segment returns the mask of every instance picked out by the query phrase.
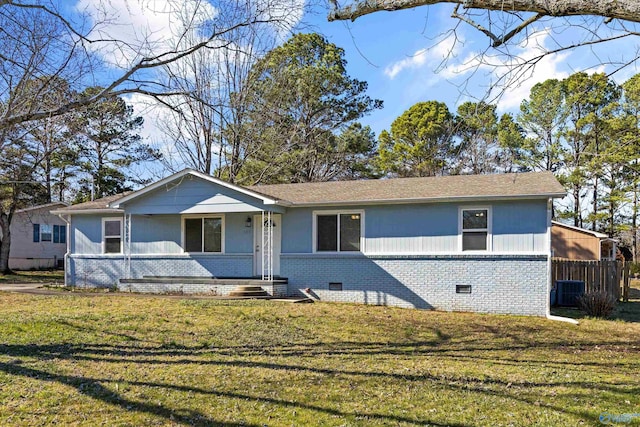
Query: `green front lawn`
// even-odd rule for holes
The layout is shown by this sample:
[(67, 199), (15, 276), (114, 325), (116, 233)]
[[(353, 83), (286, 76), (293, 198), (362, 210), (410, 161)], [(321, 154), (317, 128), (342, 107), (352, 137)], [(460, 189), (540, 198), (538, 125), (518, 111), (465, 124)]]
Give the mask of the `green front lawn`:
[[(70, 294), (39, 296), (0, 293), (0, 425), (246, 425), (250, 426), (317, 425), (450, 425), (455, 426), (598, 425), (600, 414), (640, 413), (640, 322), (583, 320), (580, 326), (536, 318), (449, 313), (343, 304), (295, 304), (261, 301), (184, 300), (163, 298), (120, 296), (87, 297)], [(640, 424), (640, 416), (631, 423)]]

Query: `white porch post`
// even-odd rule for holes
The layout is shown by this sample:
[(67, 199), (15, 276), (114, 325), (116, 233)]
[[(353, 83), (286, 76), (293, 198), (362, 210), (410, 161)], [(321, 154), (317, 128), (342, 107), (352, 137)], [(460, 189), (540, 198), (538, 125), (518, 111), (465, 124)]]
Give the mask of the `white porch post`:
[(261, 280), (273, 280), (273, 237), (272, 214), (270, 211), (261, 211), (261, 244), (262, 252), (261, 263), (262, 269)]
[(125, 214), (124, 223), (124, 236), (125, 240), (124, 245), (125, 267), (125, 279), (131, 279), (131, 238), (132, 216), (129, 212), (129, 214)]

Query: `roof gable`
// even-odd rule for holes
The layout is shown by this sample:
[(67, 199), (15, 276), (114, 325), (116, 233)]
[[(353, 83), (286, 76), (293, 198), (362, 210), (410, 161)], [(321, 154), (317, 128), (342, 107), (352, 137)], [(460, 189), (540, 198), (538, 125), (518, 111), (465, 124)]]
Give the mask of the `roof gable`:
[(232, 184), (203, 173), (190, 169), (186, 169), (131, 193), (110, 203), (109, 207), (118, 209), (123, 205), (163, 187), (167, 186), (175, 181), (179, 181), (188, 176), (193, 176), (224, 188), (229, 189), (254, 198), (261, 201), (265, 204), (277, 204), (277, 200), (251, 190), (247, 188)]

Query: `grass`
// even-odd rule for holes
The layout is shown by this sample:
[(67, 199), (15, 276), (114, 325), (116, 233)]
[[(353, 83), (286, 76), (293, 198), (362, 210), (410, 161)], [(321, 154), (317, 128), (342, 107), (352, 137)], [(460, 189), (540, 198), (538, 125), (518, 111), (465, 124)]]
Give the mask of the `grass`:
[[(536, 318), (435, 312), (344, 304), (294, 304), (257, 301), (188, 300), (110, 295), (92, 298), (71, 294), (49, 296), (0, 293), (0, 425), (207, 425), (284, 426), (288, 425), (349, 426), (389, 425), (516, 426), (598, 425), (600, 414), (640, 413), (640, 323), (586, 319), (578, 326)], [(634, 418), (630, 425), (640, 425), (640, 418)]]
[(60, 270), (35, 270), (33, 271), (15, 271), (11, 274), (4, 275), (0, 274), (0, 284), (34, 283), (39, 284), (64, 284), (64, 271)]

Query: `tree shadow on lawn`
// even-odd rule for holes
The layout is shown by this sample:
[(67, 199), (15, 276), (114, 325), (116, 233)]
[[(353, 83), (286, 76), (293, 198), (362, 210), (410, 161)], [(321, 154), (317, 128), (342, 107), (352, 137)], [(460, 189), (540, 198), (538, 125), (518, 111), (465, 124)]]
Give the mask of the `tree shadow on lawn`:
[[(298, 361), (291, 364), (236, 359), (256, 355), (256, 349), (250, 347), (247, 354), (243, 354), (243, 350), (235, 347), (227, 348), (209, 349), (173, 346), (169, 347), (143, 348), (124, 345), (85, 345), (81, 344), (47, 345), (28, 344), (24, 345), (0, 345), (0, 354), (10, 357), (32, 357), (39, 360), (62, 359), (79, 360), (103, 363), (155, 364), (159, 366), (170, 364), (193, 364), (277, 370), (285, 372), (306, 372), (330, 376), (365, 377), (384, 378), (418, 383), (422, 386), (441, 388), (466, 394), (470, 392), (486, 395), (490, 395), (544, 408), (560, 413), (570, 414), (586, 420), (596, 421), (596, 417), (587, 411), (574, 410), (558, 403), (540, 401), (537, 395), (526, 396), (520, 391), (536, 387), (572, 387), (582, 389), (570, 394), (576, 398), (590, 397), (594, 389), (622, 396), (640, 393), (637, 383), (628, 382), (613, 384), (579, 381), (539, 382), (512, 382), (489, 376), (482, 378), (446, 375), (398, 373), (372, 370), (353, 370), (301, 365)], [(125, 382), (130, 385), (194, 393), (211, 396), (267, 403), (283, 407), (291, 407), (315, 411), (338, 417), (364, 417), (388, 423), (443, 425), (428, 419), (418, 419), (382, 413), (349, 412), (326, 406), (313, 405), (284, 399), (160, 382), (105, 378), (95, 378), (54, 373), (23, 366), (19, 363), (0, 362), (0, 370), (12, 375), (59, 383), (75, 388), (79, 393), (107, 403), (120, 406), (124, 410), (148, 413), (176, 422), (192, 425), (252, 425), (244, 423), (236, 424), (213, 419), (198, 411), (186, 408), (172, 409), (159, 404), (128, 399), (108, 388), (103, 384)], [(378, 344), (378, 354), (396, 355), (406, 351), (406, 343), (372, 343), (368, 346), (371, 351)], [(307, 351), (306, 356), (313, 356), (317, 345), (298, 346), (295, 353), (286, 352), (278, 357), (296, 357), (300, 352)], [(433, 343), (427, 343), (422, 349), (418, 343), (412, 343), (412, 355), (434, 353)], [(333, 343), (332, 347), (342, 347), (345, 354), (352, 350), (360, 351), (363, 343)], [(438, 357), (468, 357), (472, 363), (475, 356), (457, 354), (451, 355), (438, 355)], [(236, 356), (230, 360), (210, 360), (212, 356), (225, 357)], [(503, 359), (497, 358), (485, 358), (492, 363)], [(465, 348), (460, 351), (475, 352), (474, 348)], [(306, 358), (314, 363), (318, 359)], [(452, 426), (464, 425), (447, 423)], [(499, 350), (509, 350), (507, 346)], [(524, 364), (530, 361), (517, 361)]]
[[(48, 381), (54, 381), (74, 388), (79, 392), (95, 399), (119, 406), (128, 411), (132, 410), (157, 415), (169, 420), (190, 425), (216, 426), (263, 426), (267, 424), (230, 423), (212, 419), (199, 412), (186, 409), (171, 410), (160, 405), (128, 400), (102, 385), (102, 383), (112, 383), (122, 381), (109, 378), (92, 378), (54, 374), (48, 372), (6, 363), (0, 362), (0, 370), (10, 374), (20, 376)], [(416, 419), (386, 414), (368, 413), (351, 413), (329, 408), (314, 405), (302, 404), (297, 402), (232, 392), (224, 392), (196, 387), (178, 385), (166, 383), (142, 381), (125, 381), (128, 385), (148, 387), (156, 387), (171, 390), (201, 394), (213, 396), (238, 399), (244, 401), (255, 401), (263, 403), (269, 403), (285, 407), (293, 407), (307, 409), (336, 416), (346, 417), (350, 416), (370, 418), (388, 422), (438, 426), (465, 427), (464, 424), (454, 423), (440, 424), (430, 420)]]

